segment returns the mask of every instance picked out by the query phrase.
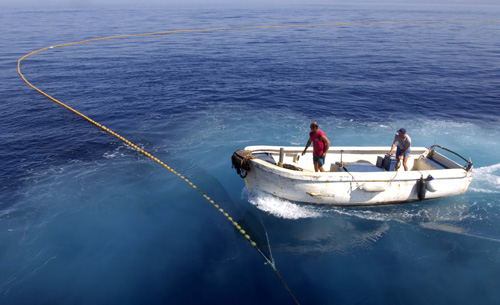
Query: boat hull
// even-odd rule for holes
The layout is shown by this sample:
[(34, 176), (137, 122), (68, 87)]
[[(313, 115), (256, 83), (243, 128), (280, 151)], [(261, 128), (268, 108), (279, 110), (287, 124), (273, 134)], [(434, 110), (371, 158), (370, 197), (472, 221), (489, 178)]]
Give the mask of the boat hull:
[[(245, 180), (246, 186), (249, 191), (258, 190), (289, 200), (293, 201), (323, 205), (339, 205), (343, 206), (356, 205), (372, 205), (391, 204), (433, 199), (459, 195), (465, 193), (472, 180), (472, 171), (467, 171), (462, 168), (400, 171), (366, 172), (331, 172), (317, 173), (307, 170), (301, 171), (284, 168), (259, 159), (251, 159), (251, 169), (246, 173)], [(432, 183), (428, 187), (425, 179), (431, 176), (433, 177)], [(291, 155), (291, 147), (287, 153)], [(294, 148), (294, 153), (299, 148)]]

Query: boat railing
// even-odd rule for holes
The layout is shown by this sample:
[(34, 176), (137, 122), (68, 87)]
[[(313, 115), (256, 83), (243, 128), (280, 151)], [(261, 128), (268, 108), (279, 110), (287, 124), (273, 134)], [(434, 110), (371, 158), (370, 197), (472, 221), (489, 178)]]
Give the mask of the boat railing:
[(432, 152), (430, 153), (435, 152), (435, 148), (439, 148), (455, 155), (462, 159), (462, 160), (466, 162), (466, 165), (462, 166), (464, 170), (469, 171), (473, 168), (473, 164), (471, 160), (470, 159), (468, 160), (459, 154), (447, 148), (443, 147), (439, 145), (434, 145), (430, 147), (429, 146), (429, 150)]

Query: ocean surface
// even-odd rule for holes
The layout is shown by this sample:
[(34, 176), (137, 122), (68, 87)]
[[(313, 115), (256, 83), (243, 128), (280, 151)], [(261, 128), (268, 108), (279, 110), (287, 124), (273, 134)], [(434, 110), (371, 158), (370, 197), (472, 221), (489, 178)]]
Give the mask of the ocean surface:
[[(500, 19), (500, 6), (376, 5), (204, 5), (148, 6), (1, 7), (0, 12), (0, 110), (0, 304), (296, 304), (275, 271), (273, 265), (300, 304), (499, 304), (500, 296), (500, 22), (480, 22)], [(355, 145), (390, 146), (396, 130), (405, 126), (415, 146), (443, 145), (474, 161), (474, 180), (465, 195), (443, 199), (379, 207), (318, 207), (259, 194), (248, 194), (243, 181), (231, 167), (231, 152), (254, 144), (306, 146), (310, 121), (317, 121), (334, 146)], [(20, 68), (27, 79), (42, 90), (138, 145), (185, 176), (225, 211), (258, 243), (255, 248), (213, 205), (179, 177), (111, 135), (31, 89), (17, 73), (17, 60), (26, 54), (50, 46), (108, 36), (217, 28), (227, 29), (111, 39), (49, 49), (23, 60)], [(293, 25), (279, 28), (234, 28)], [(448, 21), (432, 23), (411, 23), (417, 21)]]

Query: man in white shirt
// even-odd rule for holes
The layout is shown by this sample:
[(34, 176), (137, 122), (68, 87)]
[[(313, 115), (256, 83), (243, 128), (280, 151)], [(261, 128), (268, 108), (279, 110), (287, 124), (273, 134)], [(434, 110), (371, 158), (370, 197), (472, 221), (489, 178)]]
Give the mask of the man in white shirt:
[(389, 156), (392, 155), (394, 148), (395, 150), (397, 144), (396, 156), (397, 162), (395, 169), (396, 172), (399, 169), (400, 165), (400, 160), (403, 159), (403, 166), (405, 171), (408, 171), (407, 162), (410, 155), (411, 140), (410, 136), (406, 134), (405, 128), (402, 128), (397, 131), (390, 151), (388, 154)]

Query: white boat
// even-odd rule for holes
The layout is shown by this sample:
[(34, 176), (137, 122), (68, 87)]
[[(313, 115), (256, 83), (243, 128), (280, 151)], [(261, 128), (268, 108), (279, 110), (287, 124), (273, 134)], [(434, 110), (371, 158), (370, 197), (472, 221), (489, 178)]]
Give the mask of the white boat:
[[(434, 145), (429, 148), (413, 146), (407, 164), (410, 171), (404, 171), (403, 166), (394, 172), (395, 158), (386, 156), (391, 147), (330, 147), (323, 167), (326, 172), (314, 172), (311, 147), (302, 157), (303, 147), (253, 146), (234, 152), (232, 159), (233, 166), (244, 179), (248, 190), (259, 190), (291, 201), (325, 205), (336, 205), (343, 206), (392, 204), (440, 198), (464, 194), (470, 185), (473, 175), (471, 161), (444, 147)], [(465, 163), (464, 167), (441, 152), (436, 151), (436, 147), (460, 157)]]

